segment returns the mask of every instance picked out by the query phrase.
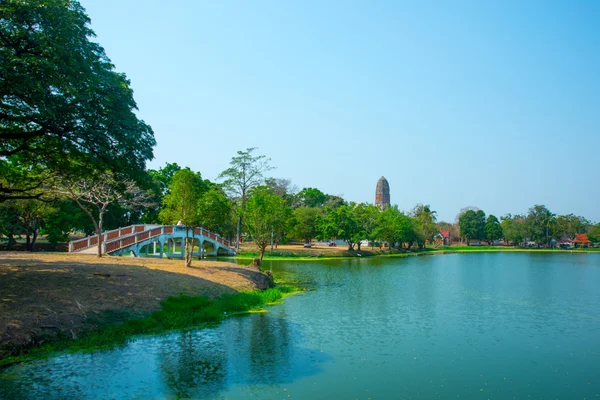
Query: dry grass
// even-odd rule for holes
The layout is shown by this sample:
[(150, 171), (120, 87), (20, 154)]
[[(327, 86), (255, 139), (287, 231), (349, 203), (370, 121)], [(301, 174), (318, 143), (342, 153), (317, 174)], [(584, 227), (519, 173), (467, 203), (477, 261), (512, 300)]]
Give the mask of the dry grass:
[(191, 268), (185, 268), (182, 260), (109, 257), (98, 258), (86, 255), (39, 253), (32, 254), (16, 253), (0, 253), (0, 357), (7, 352), (14, 353), (40, 343), (46, 337), (61, 334), (71, 336), (96, 328), (93, 321), (101, 320), (106, 311), (116, 311), (141, 316), (158, 309), (160, 301), (170, 296), (182, 295), (216, 297), (222, 294), (268, 287), (268, 282), (263, 274), (254, 269), (229, 263), (209, 261), (194, 261)]

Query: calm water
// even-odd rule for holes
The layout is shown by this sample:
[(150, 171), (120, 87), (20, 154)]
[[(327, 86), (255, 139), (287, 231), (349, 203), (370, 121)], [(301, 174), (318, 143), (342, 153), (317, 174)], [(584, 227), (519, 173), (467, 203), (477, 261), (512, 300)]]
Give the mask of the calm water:
[(501, 253), (452, 255), (398, 259), (365, 259), (316, 262), (272, 262), (275, 273), (291, 275), (315, 290), (288, 298), (283, 305), (269, 307), (269, 312), (231, 318), (215, 329), (143, 338), (123, 349), (86, 355), (71, 355), (14, 367), (0, 373), (0, 397), (9, 399), (48, 398), (119, 398), (160, 399), (164, 398), (235, 399), (420, 399), (443, 398), (480, 399), (591, 399), (600, 397), (600, 254), (518, 254)]

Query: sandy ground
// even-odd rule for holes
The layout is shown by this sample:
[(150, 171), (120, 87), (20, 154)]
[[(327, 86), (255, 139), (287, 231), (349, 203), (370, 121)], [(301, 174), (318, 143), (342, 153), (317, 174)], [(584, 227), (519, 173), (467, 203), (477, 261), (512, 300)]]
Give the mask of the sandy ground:
[(14, 353), (37, 344), (47, 336), (53, 336), (59, 332), (71, 336), (76, 336), (83, 331), (94, 329), (94, 322), (102, 317), (102, 311), (119, 310), (132, 314), (142, 315), (159, 308), (160, 301), (172, 295), (200, 295), (215, 297), (225, 293), (269, 287), (267, 278), (256, 269), (230, 263), (194, 260), (191, 268), (185, 268), (182, 260), (112, 257), (99, 258), (89, 255), (46, 253), (16, 253), (0, 252), (0, 358), (10, 352)]

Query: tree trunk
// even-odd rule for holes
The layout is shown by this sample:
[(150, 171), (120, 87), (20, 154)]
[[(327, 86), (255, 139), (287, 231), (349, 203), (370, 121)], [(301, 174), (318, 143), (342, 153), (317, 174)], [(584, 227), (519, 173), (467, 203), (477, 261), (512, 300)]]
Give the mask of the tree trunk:
[(13, 234), (9, 234), (8, 237), (7, 250), (11, 250), (12, 249), (14, 244), (15, 244), (15, 240)]
[(357, 247), (357, 251), (361, 251), (361, 243), (360, 241), (356, 243)]
[(353, 242), (349, 241), (347, 241), (348, 245), (348, 251), (352, 251), (354, 250), (354, 246)]
[(241, 226), (242, 218), (241, 214), (238, 218), (237, 229), (236, 240), (236, 244), (235, 246), (236, 250), (239, 250), (240, 246), (240, 242)]
[(34, 248), (38, 234), (38, 230), (36, 229), (34, 229), (33, 232), (32, 239), (29, 252), (33, 252), (34, 250)]
[[(189, 236), (189, 227), (187, 226), (185, 227), (186, 231), (186, 235), (185, 240), (184, 249), (182, 249), (184, 252), (185, 267), (190, 267), (191, 265), (192, 258), (191, 256), (193, 247), (190, 243)], [(189, 248), (191, 247), (192, 249)]]
[(96, 231), (98, 238), (97, 257), (101, 258), (102, 256), (102, 249), (103, 237), (102, 233), (103, 221), (104, 210), (100, 210), (99, 215), (98, 223), (96, 226)]
[(257, 243), (258, 247), (259, 247), (260, 255), (260, 264), (262, 264), (262, 262), (267, 245), (267, 242), (263, 242), (265, 243)]

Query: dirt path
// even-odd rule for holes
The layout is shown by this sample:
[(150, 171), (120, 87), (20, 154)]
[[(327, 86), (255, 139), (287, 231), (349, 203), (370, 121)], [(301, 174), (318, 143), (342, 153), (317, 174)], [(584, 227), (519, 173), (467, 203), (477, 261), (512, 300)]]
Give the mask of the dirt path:
[(81, 255), (42, 253), (33, 254), (0, 252), (0, 358), (11, 352), (16, 352), (39, 343), (46, 336), (54, 336), (60, 332), (70, 336), (76, 336), (83, 331), (94, 329), (94, 322), (101, 318), (103, 312), (114, 310), (126, 315), (137, 314), (142, 315), (159, 308), (160, 301), (172, 295), (201, 295), (212, 297), (243, 290), (262, 289), (268, 286), (267, 278), (257, 270), (229, 263), (210, 261), (194, 261), (191, 268), (185, 268), (182, 260), (110, 257), (97, 258), (89, 255)]

